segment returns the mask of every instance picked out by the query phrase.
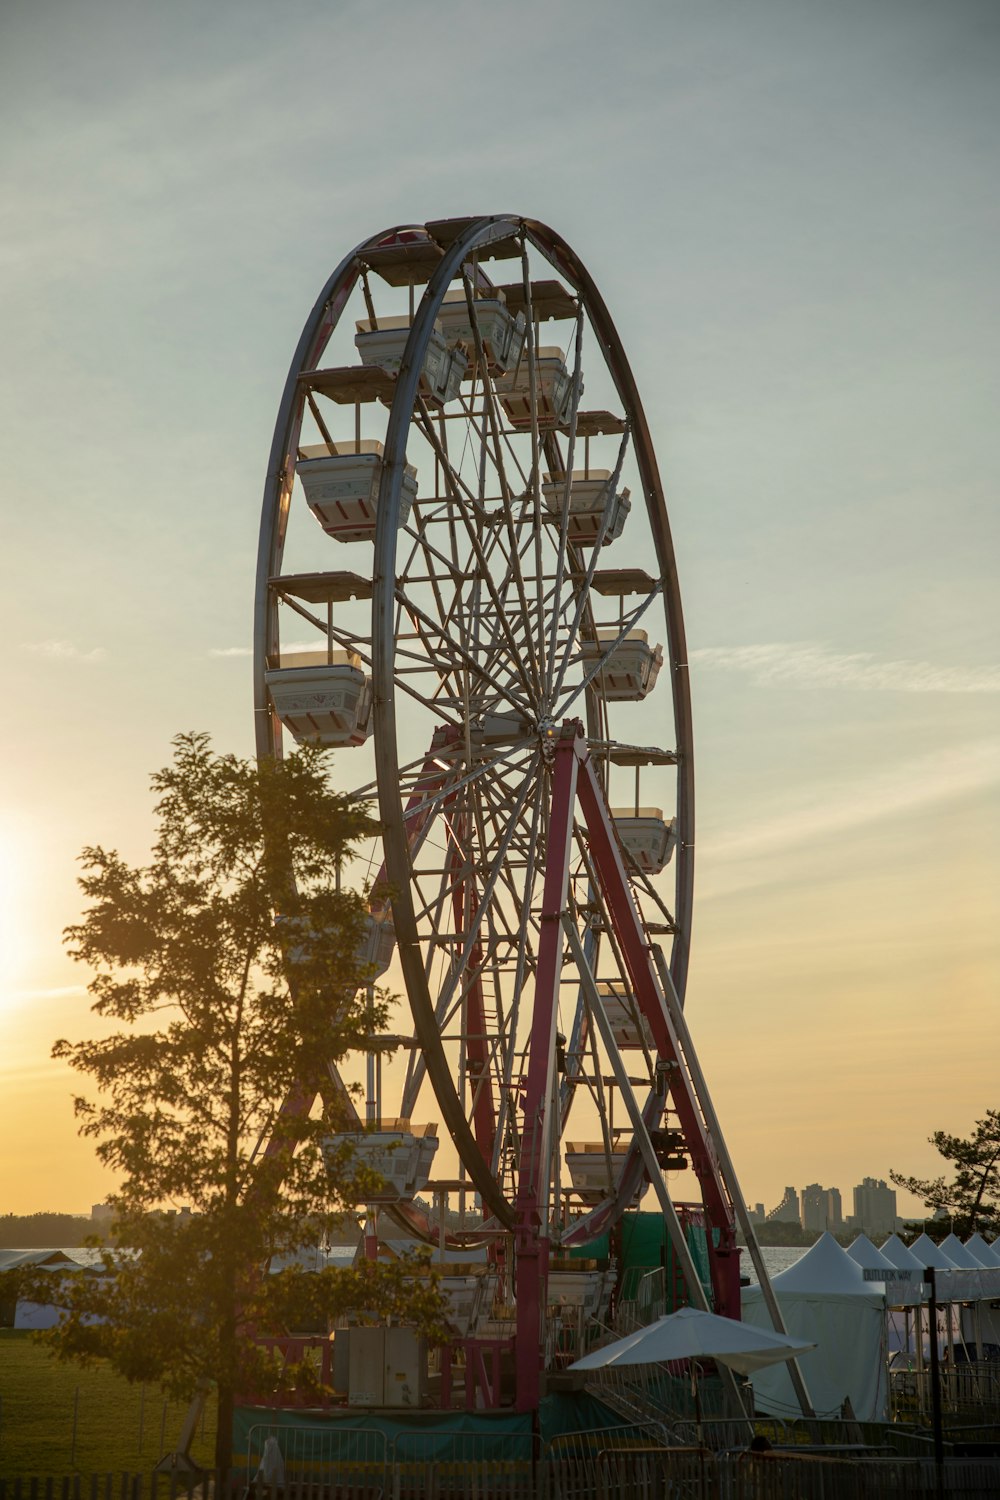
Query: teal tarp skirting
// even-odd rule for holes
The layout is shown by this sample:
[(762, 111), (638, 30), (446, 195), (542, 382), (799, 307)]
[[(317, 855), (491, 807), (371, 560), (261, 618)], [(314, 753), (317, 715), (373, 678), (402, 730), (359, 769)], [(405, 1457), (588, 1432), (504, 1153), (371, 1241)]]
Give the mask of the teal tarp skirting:
[(554, 1437), (564, 1433), (594, 1431), (624, 1425), (624, 1419), (605, 1405), (597, 1398), (587, 1392), (554, 1394), (542, 1399), (539, 1410), (539, 1427), (543, 1442), (551, 1442)]
[[(532, 1416), (513, 1412), (416, 1411), (398, 1414), (364, 1408), (341, 1408), (335, 1411), (302, 1409), (298, 1410), (238, 1406), (234, 1416), (234, 1459), (242, 1466), (249, 1454), (253, 1466), (260, 1460), (264, 1434), (275, 1434), (284, 1454), (297, 1447), (305, 1454), (310, 1446), (335, 1453), (338, 1461), (345, 1464), (372, 1462), (376, 1452), (391, 1450), (396, 1461), (432, 1462), (458, 1458), (482, 1460), (527, 1461), (532, 1457)], [(623, 1425), (623, 1419), (592, 1395), (584, 1392), (554, 1394), (542, 1399), (539, 1410), (539, 1431), (543, 1444), (564, 1433), (594, 1431)], [(304, 1443), (307, 1433), (315, 1438), (312, 1446)]]
[(359, 1407), (330, 1410), (292, 1410), (263, 1407), (238, 1407), (234, 1415), (234, 1458), (242, 1465), (249, 1451), (252, 1462), (259, 1461), (263, 1433), (276, 1435), (282, 1452), (288, 1457), (293, 1451), (333, 1457), (342, 1464), (367, 1463), (391, 1449), (398, 1461), (428, 1462), (457, 1457), (481, 1460), (530, 1460), (532, 1424), (530, 1414), (429, 1411), (392, 1413)]

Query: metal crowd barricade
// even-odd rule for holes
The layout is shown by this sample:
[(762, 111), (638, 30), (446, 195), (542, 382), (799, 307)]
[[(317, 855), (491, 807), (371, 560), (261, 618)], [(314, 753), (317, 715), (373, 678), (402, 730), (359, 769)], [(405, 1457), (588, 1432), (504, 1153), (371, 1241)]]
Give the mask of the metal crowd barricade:
[(428, 1496), (455, 1497), (475, 1496), (481, 1500), (533, 1500), (537, 1487), (538, 1439), (529, 1431), (465, 1431), (434, 1428), (399, 1433), (392, 1442), (390, 1456), (392, 1500), (428, 1500)]
[(286, 1426), (262, 1422), (251, 1427), (247, 1441), (247, 1477), (252, 1489), (268, 1437), (275, 1437), (282, 1456), (285, 1490), (314, 1487), (331, 1500), (379, 1500), (389, 1493), (389, 1449), (385, 1434), (378, 1429), (356, 1428), (334, 1423), (312, 1426)]

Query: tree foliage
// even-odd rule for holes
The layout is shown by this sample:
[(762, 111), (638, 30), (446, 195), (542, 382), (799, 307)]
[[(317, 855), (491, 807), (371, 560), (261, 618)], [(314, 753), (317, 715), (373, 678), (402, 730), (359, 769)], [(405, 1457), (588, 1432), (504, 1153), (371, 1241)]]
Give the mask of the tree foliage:
[(953, 1169), (953, 1173), (932, 1179), (920, 1179), (891, 1171), (890, 1176), (893, 1183), (920, 1198), (933, 1211), (943, 1210), (951, 1216), (953, 1231), (961, 1237), (979, 1231), (1000, 1232), (1000, 1111), (990, 1110), (976, 1124), (971, 1136), (961, 1137), (939, 1130), (929, 1137), (930, 1142)]
[[(121, 1183), (111, 1202), (116, 1249), (104, 1254), (104, 1275), (45, 1276), (44, 1287), (62, 1299), (68, 1314), (52, 1338), (64, 1357), (107, 1356), (123, 1374), (185, 1396), (210, 1379), (219, 1390), (219, 1462), (227, 1463), (233, 1393), (276, 1384), (280, 1372), (263, 1364), (251, 1332), (279, 1332), (293, 1315), (330, 1316), (360, 1298), (374, 1316), (414, 1315), (430, 1333), (440, 1332), (440, 1302), (431, 1280), (406, 1294), (398, 1269), (306, 1277), (301, 1270), (262, 1275), (271, 1260), (320, 1243), (374, 1184), (345, 1152), (324, 1160), (323, 1137), (348, 1123), (344, 1095), (331, 1090), (328, 1065), (385, 1026), (386, 997), (368, 995), (362, 944), (367, 910), (359, 896), (341, 888), (337, 870), (371, 826), (365, 809), (330, 790), (318, 750), (261, 765), (214, 753), (204, 734), (178, 736), (172, 763), (153, 777), (158, 829), (149, 865), (137, 869), (101, 846), (85, 849), (80, 884), (88, 903), (81, 922), (66, 931), (69, 952), (95, 971), (89, 987), (103, 1032), (89, 1041), (58, 1041), (52, 1052), (97, 1087), (74, 1100), (80, 1128)], [(323, 1111), (293, 1107), (325, 1090)]]

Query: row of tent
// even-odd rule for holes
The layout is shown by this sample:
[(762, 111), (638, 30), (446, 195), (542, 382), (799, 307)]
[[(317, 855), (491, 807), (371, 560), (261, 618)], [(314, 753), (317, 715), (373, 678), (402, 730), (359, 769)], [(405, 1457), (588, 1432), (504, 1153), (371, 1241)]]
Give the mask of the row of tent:
[[(983, 1305), (981, 1337), (989, 1339), (993, 1331), (989, 1302), (1000, 1299), (1000, 1255), (977, 1234), (964, 1245), (953, 1235), (938, 1246), (924, 1234), (908, 1248), (894, 1234), (879, 1249), (863, 1234), (846, 1250), (827, 1232), (793, 1265), (770, 1279), (787, 1330), (796, 1340), (817, 1345), (799, 1361), (817, 1415), (838, 1415), (847, 1399), (857, 1419), (878, 1421), (888, 1419), (888, 1356), (915, 1327), (917, 1340), (929, 1338), (926, 1327), (921, 1328), (920, 1310), (930, 1294), (924, 1279), (926, 1267), (934, 1267), (938, 1303)], [(796, 1415), (799, 1409), (787, 1368), (775, 1365), (752, 1376), (757, 1409), (778, 1415)], [(742, 1311), (743, 1321), (766, 1329), (773, 1326), (760, 1286), (743, 1288)], [(892, 1310), (904, 1309), (902, 1318)]]

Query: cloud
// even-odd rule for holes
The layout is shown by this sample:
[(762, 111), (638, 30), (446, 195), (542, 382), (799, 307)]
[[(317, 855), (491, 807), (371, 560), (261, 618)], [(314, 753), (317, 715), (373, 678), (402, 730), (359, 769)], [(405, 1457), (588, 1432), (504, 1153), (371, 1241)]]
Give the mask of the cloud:
[(47, 640), (36, 642), (21, 642), (21, 649), (50, 661), (92, 665), (107, 658), (108, 652), (102, 647), (96, 647), (86, 651), (69, 641), (60, 640)]
[[(322, 649), (325, 644), (325, 637), (317, 637), (310, 641), (289, 642), (282, 644), (281, 652), (283, 658), (290, 655)], [(213, 647), (208, 650), (209, 657), (221, 659), (228, 658), (248, 658), (253, 656), (253, 647), (230, 646), (228, 647)]]
[(8, 998), (15, 1001), (28, 1001), (56, 999), (87, 994), (86, 986), (80, 984), (49, 988), (27, 989), (14, 990), (9, 994)]
[[(990, 739), (938, 750), (891, 767), (876, 774), (839, 787), (820, 789), (815, 797), (794, 807), (777, 808), (772, 815), (726, 833), (708, 834), (697, 842), (720, 878), (708, 894), (716, 895), (774, 878), (765, 868), (767, 860), (877, 821), (926, 808), (933, 804), (983, 791), (1000, 783), (1000, 741)], [(752, 869), (742, 865), (753, 860)]]
[(828, 688), (911, 693), (987, 694), (1000, 693), (1000, 665), (977, 668), (938, 666), (925, 662), (902, 660), (879, 661), (871, 652), (840, 654), (820, 644), (779, 642), (746, 646), (700, 648), (691, 653), (691, 662), (706, 667), (750, 673), (758, 686), (787, 685), (809, 689)]

